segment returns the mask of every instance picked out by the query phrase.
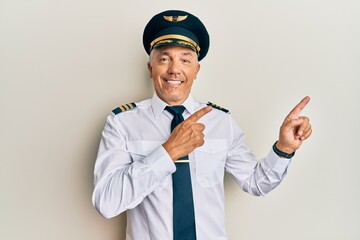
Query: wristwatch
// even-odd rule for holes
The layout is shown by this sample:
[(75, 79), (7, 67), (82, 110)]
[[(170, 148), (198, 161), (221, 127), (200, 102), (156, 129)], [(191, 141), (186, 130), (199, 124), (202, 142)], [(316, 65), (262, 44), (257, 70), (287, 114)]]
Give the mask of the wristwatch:
[(276, 146), (276, 145), (278, 141), (276, 141), (273, 146), (273, 150), (278, 156), (290, 159), (291, 158), (295, 155), (295, 151), (291, 153), (290, 154), (279, 150)]

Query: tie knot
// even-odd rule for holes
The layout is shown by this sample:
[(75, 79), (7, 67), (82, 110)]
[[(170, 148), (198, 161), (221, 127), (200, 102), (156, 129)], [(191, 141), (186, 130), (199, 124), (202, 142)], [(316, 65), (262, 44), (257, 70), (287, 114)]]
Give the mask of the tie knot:
[(166, 108), (165, 109), (173, 115), (175, 116), (176, 115), (182, 115), (183, 111), (184, 113), (185, 107), (181, 105), (178, 106), (166, 106)]

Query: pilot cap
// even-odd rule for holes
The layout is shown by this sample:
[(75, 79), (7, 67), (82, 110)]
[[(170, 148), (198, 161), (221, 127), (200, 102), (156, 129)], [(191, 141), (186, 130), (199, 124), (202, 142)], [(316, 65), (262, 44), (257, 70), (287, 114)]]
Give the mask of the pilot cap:
[(151, 50), (162, 46), (181, 46), (189, 48), (195, 51), (198, 55), (198, 61), (202, 60), (206, 55), (208, 51), (210, 42), (208, 33), (203, 23), (195, 16), (187, 12), (179, 10), (167, 10), (156, 15), (149, 21), (144, 30), (143, 37), (143, 45), (147, 54), (150, 54)]

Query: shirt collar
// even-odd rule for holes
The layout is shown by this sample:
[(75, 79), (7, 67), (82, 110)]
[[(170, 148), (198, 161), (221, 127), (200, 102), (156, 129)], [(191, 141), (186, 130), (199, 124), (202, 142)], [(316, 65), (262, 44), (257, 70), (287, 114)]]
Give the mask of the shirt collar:
[[(157, 118), (163, 111), (168, 104), (162, 101), (155, 93), (151, 101), (152, 108), (154, 115), (155, 118)], [(193, 114), (195, 111), (194, 101), (191, 95), (191, 93), (187, 99), (186, 99), (182, 105), (183, 105), (190, 114)]]

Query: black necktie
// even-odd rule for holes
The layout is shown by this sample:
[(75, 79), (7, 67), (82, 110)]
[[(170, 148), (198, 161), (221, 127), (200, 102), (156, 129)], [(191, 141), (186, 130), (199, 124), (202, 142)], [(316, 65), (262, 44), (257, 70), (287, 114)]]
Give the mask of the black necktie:
[[(189, 167), (188, 156), (180, 157), (180, 162), (175, 161), (176, 167), (176, 171), (172, 174), (173, 184), (173, 232), (174, 240), (196, 240), (195, 220), (193, 199), (191, 181), (190, 171)], [(171, 131), (180, 123), (185, 120), (182, 115), (186, 107), (182, 106), (175, 106), (169, 107), (168, 105), (165, 109), (173, 115), (175, 115), (171, 123)]]

